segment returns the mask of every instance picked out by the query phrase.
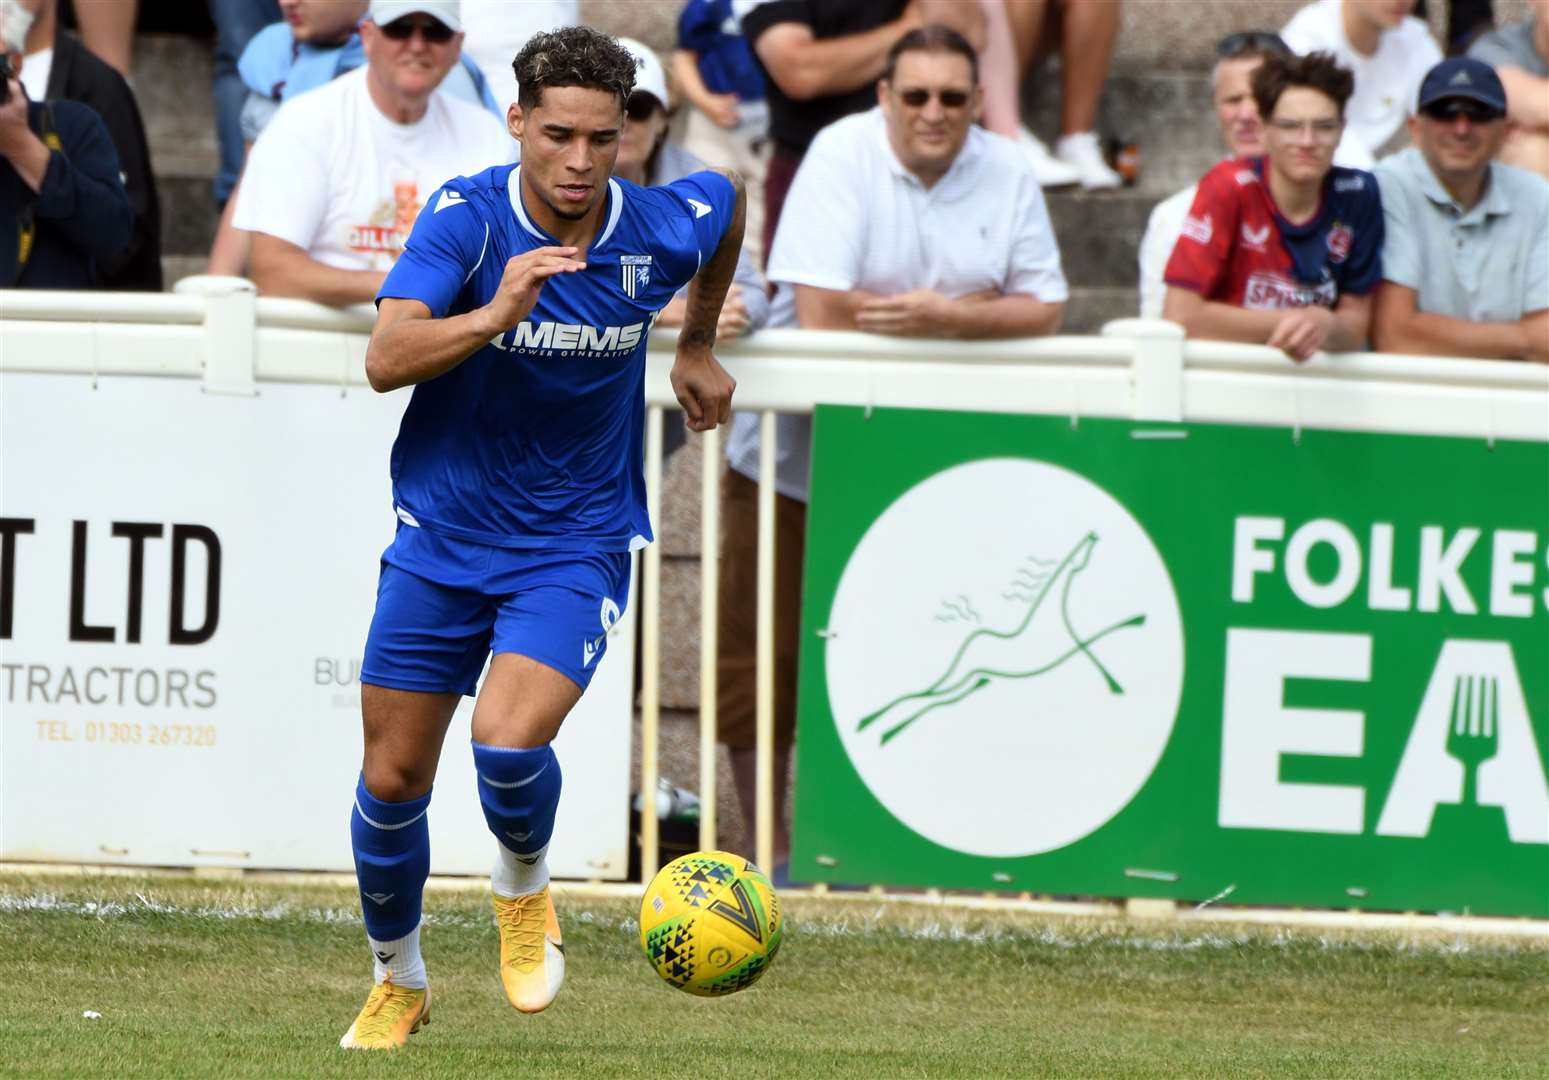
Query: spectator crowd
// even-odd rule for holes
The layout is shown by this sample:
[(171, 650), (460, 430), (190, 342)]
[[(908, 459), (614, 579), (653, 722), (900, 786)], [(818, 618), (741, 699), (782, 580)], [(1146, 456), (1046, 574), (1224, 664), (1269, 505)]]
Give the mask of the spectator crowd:
[[(1068, 293), (1043, 188), (1112, 189), (1123, 182), (1098, 130), (1099, 106), (1119, 31), (1120, 0), (685, 0), (666, 62), (643, 43), (625, 40), (640, 65), (619, 145), (617, 176), (641, 185), (666, 183), (710, 164), (736, 167), (748, 184), (747, 246), (718, 328), (723, 341), (768, 325), (941, 338), (1024, 338), (1057, 332)], [(1498, 27), (1477, 23), (1444, 54), (1410, 0), (1313, 0), (1282, 26), (1222, 38), (1210, 79), (1223, 160), (1153, 209), (1139, 253), (1140, 314), (1179, 322), (1190, 337), (1265, 344), (1300, 362), (1320, 351), (1363, 350), (1549, 362), (1549, 0), (1534, 0), (1530, 18)], [(510, 59), (532, 33), (580, 20), (577, 0), (207, 0), (217, 31), (214, 96), (221, 164), (213, 195), (223, 212), (210, 254), (210, 272), (249, 276), (262, 293), (343, 305), (371, 302), (427, 199), (447, 178), (517, 158), (506, 114), (516, 95)], [(0, 117), (0, 286), (157, 290), (162, 287), (157, 189), (129, 71), (134, 4), (76, 4), (83, 41), (62, 28), (56, 0), (0, 0), (0, 34), (6, 61)], [(782, 759), (794, 735), (797, 618), (810, 434), (804, 418), (785, 417), (778, 437), (776, 729)], [(721, 610), (720, 720), (747, 810), (752, 811), (754, 626), (745, 605)], [(758, 424), (739, 415), (729, 438), (721, 596), (753, 594)], [(1048, 56), (1059, 57), (1059, 126), (1050, 145), (1023, 122), (1019, 91)], [(682, 322), (681, 295), (657, 324)]]

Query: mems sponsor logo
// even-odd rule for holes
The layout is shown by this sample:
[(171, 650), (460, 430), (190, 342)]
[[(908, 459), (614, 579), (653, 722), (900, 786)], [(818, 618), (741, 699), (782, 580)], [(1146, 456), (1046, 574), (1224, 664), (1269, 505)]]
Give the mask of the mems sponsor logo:
[(525, 321), (493, 338), (489, 344), (503, 351), (563, 356), (619, 356), (633, 352), (646, 337), (655, 315), (651, 319), (623, 326), (596, 327), (588, 325), (546, 321)]

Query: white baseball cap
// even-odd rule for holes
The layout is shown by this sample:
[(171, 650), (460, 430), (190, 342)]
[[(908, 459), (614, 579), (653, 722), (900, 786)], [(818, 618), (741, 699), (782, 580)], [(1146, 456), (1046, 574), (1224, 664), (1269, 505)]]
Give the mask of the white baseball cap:
[(671, 102), (668, 93), (665, 69), (653, 50), (638, 40), (626, 37), (618, 37), (618, 43), (636, 57), (638, 63), (634, 91), (648, 93), (656, 97), (664, 109), (670, 107)]
[(462, 29), (460, 0), (372, 0), (367, 17), (379, 26), (384, 26), (403, 17), (417, 13), (424, 14), (436, 19), (453, 31), (459, 33)]

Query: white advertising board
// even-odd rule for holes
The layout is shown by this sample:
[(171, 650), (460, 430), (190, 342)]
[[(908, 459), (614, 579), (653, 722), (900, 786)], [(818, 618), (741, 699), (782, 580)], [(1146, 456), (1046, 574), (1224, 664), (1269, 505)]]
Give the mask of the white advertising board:
[[(4, 711), (0, 803), (0, 859), (140, 864), (350, 870), (348, 818), (361, 757), (358, 671), (374, 602), (379, 559), (393, 532), (387, 457), (407, 395), (266, 383), (256, 397), (208, 395), (196, 380), (147, 378), (7, 373), (0, 380), (0, 543), (0, 701)], [(566, 777), (549, 863), (556, 876), (623, 879), (627, 872), (634, 605), (613, 629), (604, 663), (554, 745)], [(435, 873), (486, 873), (495, 852), (477, 800), (468, 738), (472, 699), (464, 699), (448, 733), (429, 817)]]

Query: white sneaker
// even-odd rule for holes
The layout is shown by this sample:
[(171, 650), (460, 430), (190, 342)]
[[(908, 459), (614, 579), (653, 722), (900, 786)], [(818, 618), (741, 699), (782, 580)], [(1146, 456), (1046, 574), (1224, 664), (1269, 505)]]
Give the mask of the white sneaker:
[(1056, 142), (1054, 155), (1058, 162), (1071, 168), (1084, 189), (1091, 190), (1111, 189), (1122, 187), (1122, 178), (1108, 166), (1104, 159), (1096, 134), (1092, 131), (1077, 134), (1061, 136)]
[(1026, 157), (1039, 184), (1043, 187), (1056, 187), (1072, 185), (1080, 181), (1083, 175), (1074, 167), (1056, 159), (1042, 142), (1025, 127), (1020, 127), (1017, 142)]

